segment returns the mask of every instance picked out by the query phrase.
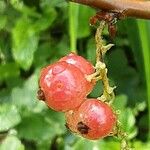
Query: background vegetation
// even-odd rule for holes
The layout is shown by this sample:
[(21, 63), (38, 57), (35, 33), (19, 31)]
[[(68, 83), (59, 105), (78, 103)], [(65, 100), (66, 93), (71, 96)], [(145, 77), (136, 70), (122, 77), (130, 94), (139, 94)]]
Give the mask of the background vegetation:
[[(78, 54), (82, 55), (94, 64), (95, 62), (95, 45), (94, 38), (95, 28), (89, 26), (89, 18), (95, 14), (95, 10), (84, 6), (70, 4), (62, 0), (0, 0), (0, 149), (3, 150), (64, 150), (119, 150), (119, 141), (115, 138), (111, 137), (94, 141), (85, 140), (68, 132), (64, 126), (65, 122), (63, 114), (51, 110), (42, 102), (37, 100), (36, 95), (38, 87), (38, 82), (39, 72), (42, 67), (56, 61), (63, 56), (77, 49)], [(110, 50), (105, 58), (109, 69), (109, 77), (112, 84), (117, 86), (116, 93), (116, 99), (114, 103), (115, 107), (120, 110), (120, 119), (122, 123), (122, 127), (128, 134), (128, 138), (135, 150), (150, 150), (150, 144), (150, 66), (150, 21), (142, 20), (128, 19), (118, 22), (118, 33), (116, 38), (111, 41), (106, 30), (103, 35), (107, 42), (112, 42), (116, 45)], [(101, 83), (99, 83), (89, 97), (99, 97), (101, 88), (100, 90)]]

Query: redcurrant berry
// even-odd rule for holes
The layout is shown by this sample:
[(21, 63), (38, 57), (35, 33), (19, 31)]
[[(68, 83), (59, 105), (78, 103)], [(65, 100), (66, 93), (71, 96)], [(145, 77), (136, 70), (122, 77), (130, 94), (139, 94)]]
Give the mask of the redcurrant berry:
[[(95, 70), (93, 65), (88, 61), (82, 57), (78, 55), (77, 55), (74, 53), (70, 53), (70, 54), (60, 59), (60, 61), (66, 61), (66, 62), (75, 66), (81, 70), (81, 71), (86, 75), (84, 76), (89, 75), (93, 73), (94, 73)], [(93, 82), (87, 82), (88, 86), (87, 85), (88, 89), (87, 90), (89, 94), (91, 92), (95, 84), (95, 81), (91, 81)]]
[(82, 57), (78, 55), (77, 55), (74, 53), (70, 53), (70, 54), (60, 59), (60, 61), (66, 61), (67, 63), (75, 65), (75, 66), (81, 70), (84, 74), (88, 75), (94, 73), (94, 69), (95, 70), (92, 64), (88, 61)]
[(77, 133), (86, 138), (89, 139), (95, 140), (96, 139), (102, 138), (109, 135), (113, 130), (113, 128), (116, 123), (116, 116), (109, 105), (103, 102), (96, 99), (88, 99), (82, 103), (80, 107), (73, 111), (69, 111), (65, 113), (66, 121), (66, 126), (73, 132)]
[(67, 111), (75, 108), (79, 106), (84, 100), (87, 95), (87, 81), (84, 75), (78, 68), (73, 65), (62, 61), (49, 66), (43, 69), (42, 69), (39, 82), (40, 90), (41, 90), (40, 93), (44, 92), (44, 97), (42, 93), (42, 98), (45, 98), (45, 101), (49, 107), (57, 111)]

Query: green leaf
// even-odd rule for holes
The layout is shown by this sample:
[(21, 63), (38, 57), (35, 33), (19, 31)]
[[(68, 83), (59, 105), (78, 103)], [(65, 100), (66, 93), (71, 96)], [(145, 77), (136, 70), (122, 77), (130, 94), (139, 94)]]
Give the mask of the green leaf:
[(6, 7), (6, 3), (4, 1), (0, 1), (0, 14), (4, 12)]
[(3, 30), (5, 26), (7, 21), (7, 17), (3, 15), (0, 15), (0, 21), (1, 19), (0, 24), (0, 31), (2, 28)]
[(64, 36), (61, 40), (60, 42), (59, 40), (59, 43), (55, 45), (53, 42), (53, 46), (51, 49), (53, 51), (55, 50), (53, 49), (52, 48), (54, 47), (57, 52), (57, 56), (59, 56), (59, 58), (57, 59), (59, 59), (63, 56), (67, 55), (70, 51), (69, 50), (69, 46), (67, 41), (66, 43), (67, 39), (67, 36)]
[[(52, 121), (50, 118), (54, 116), (56, 114), (51, 115), (51, 117), (45, 116), (47, 115), (40, 114), (36, 114), (30, 113), (30, 114), (22, 118), (22, 122), (17, 126), (17, 129), (19, 137), (24, 138), (28, 140), (34, 140), (38, 142), (39, 143), (43, 143), (41, 142), (47, 140), (51, 141), (55, 136), (63, 133), (64, 131), (63, 127), (62, 129), (59, 123), (56, 122), (58, 121)], [(62, 114), (61, 117), (63, 118)]]
[(20, 116), (17, 109), (14, 105), (6, 104), (2, 105), (0, 105), (0, 132), (9, 130), (11, 128), (18, 124), (21, 120)]
[(17, 87), (13, 88), (12, 93), (11, 95), (13, 104), (14, 104), (19, 108), (24, 107), (30, 110), (34, 111), (34, 109), (39, 101), (37, 100), (36, 95), (38, 87), (38, 77), (36, 73), (35, 75), (33, 75), (24, 83), (23, 87)]
[(128, 65), (128, 62), (124, 52), (122, 49), (116, 49), (116, 50), (111, 52), (108, 56), (107, 58), (108, 62), (108, 72), (113, 80), (114, 80), (115, 84), (117, 88), (115, 89), (119, 94), (122, 93), (127, 95), (129, 100), (128, 102), (133, 105), (135, 105), (135, 103), (139, 102), (143, 100), (144, 100), (144, 93), (141, 91), (144, 91), (144, 87), (142, 86), (143, 85), (139, 86), (140, 79), (139, 81), (139, 75), (137, 71), (132, 67)]
[(21, 17), (16, 23), (16, 24), (12, 31), (12, 51), (14, 58), (19, 65), (25, 70), (29, 69), (32, 64), (34, 53), (36, 51), (38, 44), (39, 37), (35, 32), (31, 22), (28, 17)]
[(120, 110), (126, 109), (125, 108), (127, 104), (127, 100), (129, 98), (125, 95), (118, 95), (117, 97), (116, 95), (115, 101), (114, 99), (113, 105), (117, 111), (117, 109)]
[(123, 110), (119, 110), (121, 111), (119, 117), (119, 121), (121, 122), (121, 126), (124, 132), (126, 132), (128, 134), (128, 138), (131, 139), (136, 136), (137, 132), (137, 128), (135, 126), (135, 116), (133, 114), (132, 110), (129, 108), (127, 108)]
[(40, 45), (35, 53), (33, 64), (38, 67), (39, 66), (41, 67), (46, 66), (46, 61), (47, 59), (49, 64), (50, 62), (49, 63), (50, 58), (55, 58), (53, 57), (57, 54), (56, 51), (52, 50), (55, 49), (54, 46), (53, 44), (52, 46), (53, 41), (49, 42), (45, 42)]
[(5, 103), (9, 103), (11, 99), (10, 93), (12, 92), (8, 89), (4, 89), (0, 91), (0, 104)]
[(74, 144), (73, 149), (76, 150), (82, 149), (83, 150), (100, 150), (98, 149), (103, 150), (111, 150), (109, 149), (114, 150), (118, 150), (120, 149), (120, 145), (119, 142), (111, 141), (109, 141), (107, 142), (101, 139), (100, 140), (92, 141), (84, 139), (81, 139), (79, 140)]
[(8, 64), (4, 64), (0, 66), (0, 81), (6, 79), (19, 76), (20, 73), (18, 65), (14, 63), (6, 63)]
[(91, 93), (90, 92), (90, 97), (95, 97), (96, 98), (100, 96), (103, 91), (103, 86), (101, 81), (98, 81), (95, 86)]
[(35, 58), (33, 63), (35, 64), (33, 65), (40, 67), (40, 68), (49, 64), (51, 64), (57, 61), (62, 57), (68, 54), (69, 54), (70, 50), (69, 52), (69, 46), (68, 42), (65, 41), (67, 41), (67, 37), (65, 36), (61, 39), (62, 40), (57, 42), (51, 39), (47, 42), (45, 42), (39, 46), (38, 50), (35, 53), (35, 57), (33, 58)]
[(6, 138), (6, 139), (3, 140), (0, 146), (0, 150), (24, 150), (24, 147), (20, 140), (16, 137), (12, 135), (8, 135)]
[(10, 0), (10, 3), (15, 9), (20, 10), (24, 7), (23, 3), (21, 2), (23, 1), (17, 0)]
[(33, 25), (34, 30), (37, 32), (37, 33), (42, 31), (46, 29), (50, 26), (51, 26), (51, 25), (55, 19), (57, 15), (57, 14), (55, 10), (56, 9), (54, 9), (50, 7), (46, 7), (44, 10), (43, 14), (42, 15)]
[(146, 141), (148, 137), (148, 136), (147, 132), (142, 132), (145, 131), (149, 128), (149, 125), (147, 121), (148, 119), (148, 114), (144, 115), (140, 118), (140, 119), (138, 123), (138, 128), (143, 130), (139, 130), (139, 133), (138, 134), (140, 135), (140, 139), (143, 141)]
[(13, 47), (12, 50), (14, 58), (19, 65), (25, 70), (29, 69), (32, 64), (33, 60), (34, 53), (36, 50), (38, 46), (39, 37), (39, 33), (44, 30), (48, 28), (52, 23), (56, 17), (56, 10), (50, 7), (46, 7), (48, 8), (45, 8), (43, 14), (40, 16), (35, 20), (30, 19), (30, 17), (25, 16), (25, 15), (18, 20), (12, 32)]
[(40, 2), (41, 6), (41, 7), (45, 7), (43, 9), (48, 6), (54, 7), (58, 6), (56, 7), (61, 7), (61, 8), (65, 5), (67, 5), (66, 0), (60, 0), (62, 1), (58, 0), (41, 0), (41, 4)]
[(50, 109), (46, 110), (43, 114), (44, 114), (45, 117), (46, 115), (46, 120), (51, 123), (52, 121), (55, 125), (56, 123), (56, 126), (60, 127), (58, 131), (57, 129), (57, 133), (61, 134), (62, 133), (65, 131), (66, 127), (65, 128), (65, 123), (64, 114), (60, 113), (62, 112), (57, 112), (57, 113), (54, 111)]
[(140, 141), (135, 141), (133, 144), (134, 149), (137, 150), (149, 150), (150, 148), (150, 142), (144, 143), (143, 143)]
[(90, 150), (94, 147), (98, 149), (98, 145), (97, 142), (94, 142), (83, 139), (79, 139), (81, 140), (78, 140), (74, 146), (74, 150), (80, 150), (78, 149), (86, 150)]

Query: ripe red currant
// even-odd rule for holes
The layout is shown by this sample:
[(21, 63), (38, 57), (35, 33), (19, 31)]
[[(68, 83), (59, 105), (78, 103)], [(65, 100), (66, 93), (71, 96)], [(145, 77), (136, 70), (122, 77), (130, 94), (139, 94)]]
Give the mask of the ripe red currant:
[(45, 101), (49, 107), (57, 111), (67, 111), (75, 108), (79, 106), (84, 100), (87, 95), (87, 81), (84, 75), (78, 68), (71, 64), (62, 61), (57, 63), (56, 63), (47, 67), (43, 69), (42, 69), (39, 82), (40, 90), (39, 94), (40, 93), (39, 97), (45, 98)]
[(113, 128), (116, 123), (116, 116), (109, 105), (103, 102), (96, 99), (88, 99), (82, 103), (80, 107), (73, 111), (69, 111), (65, 113), (66, 120), (66, 124), (67, 126), (72, 132), (77, 133), (84, 137), (88, 139), (92, 139), (93, 140), (101, 138), (109, 135), (113, 130)]
[(74, 53), (70, 53), (70, 54), (60, 59), (60, 61), (66, 61), (67, 63), (75, 65), (75, 66), (81, 70), (84, 74), (88, 75), (94, 73), (95, 70), (92, 64), (88, 61), (82, 57), (78, 55), (77, 55)]
[[(95, 70), (93, 65), (88, 61), (82, 57), (78, 55), (77, 55), (74, 53), (70, 53), (70, 54), (60, 59), (60, 61), (64, 61), (75, 66), (81, 70), (85, 75), (89, 75), (94, 73)], [(93, 82), (87, 82), (88, 86), (87, 85), (88, 89), (87, 90), (89, 94), (91, 92), (95, 84), (95, 81), (91, 81)]]

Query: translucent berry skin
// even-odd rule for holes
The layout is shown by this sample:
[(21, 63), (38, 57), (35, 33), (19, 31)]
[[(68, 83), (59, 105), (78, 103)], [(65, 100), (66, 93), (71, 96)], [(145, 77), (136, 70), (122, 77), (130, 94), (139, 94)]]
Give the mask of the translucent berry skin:
[(88, 75), (94, 73), (95, 70), (92, 64), (88, 61), (82, 57), (74, 53), (70, 53), (70, 54), (60, 59), (60, 61), (65, 61), (70, 64), (74, 65), (81, 70), (84, 74)]
[(39, 82), (40, 89), (44, 92), (45, 101), (49, 107), (55, 110), (56, 111), (67, 111), (73, 109), (74, 109), (80, 105), (84, 100), (87, 94), (87, 90), (86, 92), (87, 86), (87, 82), (85, 78), (83, 73), (76, 67), (71, 64), (69, 64), (65, 62), (59, 62), (42, 69)]
[[(60, 59), (60, 61), (64, 61), (75, 66), (81, 70), (85, 75), (85, 76), (88, 75), (93, 74), (95, 71), (94, 66), (88, 61), (84, 58), (80, 56), (75, 54), (76, 53), (70, 53), (70, 54)], [(91, 91), (92, 91), (95, 84), (95, 81), (89, 82), (87, 80), (88, 87), (87, 85), (88, 89), (87, 90), (89, 94)]]
[(110, 106), (103, 102), (96, 99), (87, 99), (87, 100), (83, 102), (81, 106), (77, 109), (73, 111), (66, 112), (65, 114), (66, 120), (66, 124), (67, 126), (72, 132), (77, 133), (82, 136), (88, 139), (95, 140), (109, 135), (113, 130), (113, 128), (116, 123), (116, 116), (113, 112)]

